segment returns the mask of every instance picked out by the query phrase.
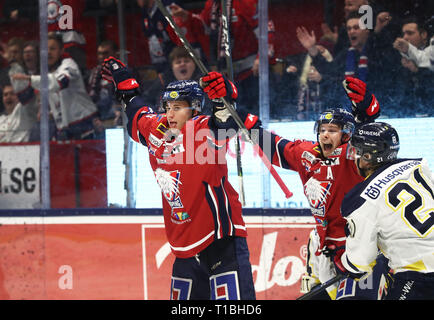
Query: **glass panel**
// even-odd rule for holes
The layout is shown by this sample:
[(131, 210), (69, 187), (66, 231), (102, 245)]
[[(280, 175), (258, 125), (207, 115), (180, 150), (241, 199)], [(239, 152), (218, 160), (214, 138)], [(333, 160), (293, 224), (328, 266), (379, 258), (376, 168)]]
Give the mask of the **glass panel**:
[[(128, 207), (161, 208), (161, 194), (148, 161), (148, 150), (128, 137), (121, 104), (116, 98), (112, 84), (101, 78), (101, 61), (110, 55), (118, 57), (129, 66), (140, 85), (140, 94), (147, 105), (158, 111), (161, 91), (170, 81), (183, 78), (198, 79), (202, 73), (184, 49), (176, 47), (182, 43), (155, 7), (147, 7), (154, 1), (79, 1), (57, 0), (47, 2), (48, 46), (40, 47), (39, 9), (37, 2), (19, 7), (17, 1), (1, 1), (1, 58), (0, 187), (2, 209), (41, 208), (44, 186), (49, 187), (50, 208)], [(430, 119), (433, 115), (433, 74), (429, 42), (432, 35), (432, 8), (427, 1), (377, 1), (369, 6), (358, 7), (365, 1), (269, 1), (264, 10), (263, 1), (251, 6), (225, 0), (232, 8), (227, 14), (229, 33), (221, 32), (218, 8), (211, 6), (212, 1), (184, 0), (168, 8), (206, 68), (222, 72), (232, 79), (238, 90), (237, 108), (260, 116), (267, 128), (293, 128), (284, 137), (316, 140), (312, 123), (325, 108), (341, 106), (351, 109), (351, 104), (342, 85), (345, 76), (352, 75), (366, 81), (368, 91), (375, 94), (381, 106), (381, 119), (417, 118), (406, 123), (418, 126), (419, 118)], [(306, 206), (296, 175), (284, 179), (296, 194), (289, 200), (275, 198), (283, 194), (248, 144), (240, 140), (242, 151), (243, 184), (246, 207)], [(48, 57), (48, 101), (49, 159), (41, 163), (41, 96), (40, 55), (44, 52)], [(236, 190), (240, 190), (236, 161), (235, 141), (231, 141), (228, 157), (229, 179)], [(269, 59), (259, 60), (260, 47), (265, 44)], [(202, 112), (209, 115), (212, 110), (212, 104), (208, 99)], [(49, 172), (49, 185), (43, 181), (43, 172)], [(432, 144), (432, 134), (426, 133), (427, 145)], [(294, 173), (278, 169), (281, 176)], [(224, 44), (227, 38), (231, 45), (226, 52)], [(260, 67), (259, 61), (268, 61), (268, 66)], [(415, 154), (424, 153), (425, 147), (420, 147)], [(406, 55), (407, 46), (405, 40), (411, 44)]]

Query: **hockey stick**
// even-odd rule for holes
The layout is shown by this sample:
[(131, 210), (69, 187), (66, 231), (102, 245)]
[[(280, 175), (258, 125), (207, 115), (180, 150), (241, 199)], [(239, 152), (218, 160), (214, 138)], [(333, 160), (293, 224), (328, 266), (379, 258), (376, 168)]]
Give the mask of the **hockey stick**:
[[(240, 129), (247, 141), (251, 143), (265, 165), (277, 183), (284, 193), (287, 199), (293, 195), (286, 186), (281, 178), (278, 174), (273, 166), (260, 149), (258, 144), (252, 140), (250, 133), (237, 113), (232, 105), (223, 97), (221, 99), (223, 103)], [(194, 50), (179, 28), (174, 21), (171, 15), (163, 4), (161, 0), (156, 0), (156, 4), (174, 31), (189, 54), (200, 70), (204, 74), (208, 74), (208, 70), (203, 63), (197, 56)]]
[[(229, 79), (233, 82), (234, 81), (232, 60), (231, 55), (230, 32), (230, 20), (231, 14), (230, 14), (232, 6), (231, 0), (221, 0), (222, 24), (222, 29), (220, 41), (221, 47), (223, 47), (226, 63), (226, 68)], [(240, 145), (240, 141), (238, 133), (235, 140), (236, 157), (237, 161), (237, 170), (239, 182), (240, 192), (240, 200), (243, 206), (245, 206), (245, 196), (243, 178), (243, 172), (241, 158)], [(217, 48), (220, 49), (218, 45)]]
[(320, 285), (315, 286), (312, 290), (305, 294), (297, 298), (296, 300), (309, 300), (324, 290), (345, 278), (349, 277), (342, 274), (339, 274), (324, 283)]

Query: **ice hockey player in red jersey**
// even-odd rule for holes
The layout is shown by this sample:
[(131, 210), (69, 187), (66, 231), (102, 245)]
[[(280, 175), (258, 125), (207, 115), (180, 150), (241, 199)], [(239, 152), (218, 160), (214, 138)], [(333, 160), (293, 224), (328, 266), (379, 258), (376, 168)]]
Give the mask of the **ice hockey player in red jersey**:
[[(104, 61), (102, 71), (103, 78), (114, 82), (118, 97), (126, 103), (125, 111), (128, 119), (128, 132), (132, 139), (148, 148), (150, 163), (163, 195), (163, 211), (166, 234), (172, 251), (176, 258), (173, 266), (171, 288), (171, 299), (255, 299), (253, 280), (246, 238), (247, 234), (237, 193), (229, 183), (225, 156), (227, 137), (219, 138), (217, 134), (218, 126), (214, 116), (201, 115), (205, 93), (196, 81), (188, 80), (175, 81), (168, 85), (162, 97), (162, 106), (166, 113), (158, 114), (142, 103), (137, 82), (121, 61), (111, 57)], [(226, 82), (228, 89), (220, 97), (224, 96), (231, 101), (237, 97), (236, 88)]]
[[(344, 86), (352, 103), (352, 113), (343, 108), (330, 109), (323, 112), (315, 123), (315, 131), (317, 135), (317, 141), (296, 140), (291, 141), (263, 129), (260, 125), (259, 119), (255, 116), (247, 115), (248, 119), (256, 119), (257, 123), (252, 128), (259, 131), (251, 136), (259, 136), (258, 143), (273, 165), (298, 172), (304, 187), (304, 192), (309, 202), (312, 214), (316, 222), (316, 227), (311, 234), (308, 246), (308, 255), (306, 275), (302, 280), (302, 292), (307, 292), (315, 285), (326, 282), (336, 275), (333, 259), (344, 251), (346, 235), (345, 230), (346, 221), (342, 217), (340, 211), (340, 205), (345, 195), (358, 183), (364, 179), (358, 173), (354, 162), (346, 157), (347, 146), (355, 127), (359, 123), (372, 121), (379, 116), (380, 106), (375, 96), (366, 90), (366, 84), (358, 79), (349, 77), (344, 82)], [(332, 299), (350, 299), (354, 298), (377, 299), (382, 276), (380, 272), (362, 284), (357, 286), (352, 279), (346, 279), (340, 284), (329, 287), (326, 294), (321, 298)], [(225, 121), (227, 128), (235, 128), (234, 121), (228, 116)]]

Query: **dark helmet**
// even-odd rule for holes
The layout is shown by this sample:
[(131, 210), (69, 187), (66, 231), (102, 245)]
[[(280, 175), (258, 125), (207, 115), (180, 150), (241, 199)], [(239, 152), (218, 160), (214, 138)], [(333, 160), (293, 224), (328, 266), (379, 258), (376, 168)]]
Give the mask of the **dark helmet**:
[(371, 122), (373, 123), (364, 124), (355, 131), (350, 142), (351, 147), (356, 156), (362, 157), (366, 161), (370, 162), (374, 164), (386, 163), (397, 158), (397, 156), (400, 146), (397, 131), (389, 124), (382, 122)]
[(162, 110), (165, 110), (167, 101), (175, 101), (173, 100), (187, 101), (192, 109), (196, 110), (199, 112), (201, 112), (205, 99), (205, 94), (202, 89), (199, 85), (197, 81), (191, 80), (178, 80), (180, 81), (175, 81), (168, 84), (162, 96), (161, 101), (161, 106)]
[(352, 135), (355, 127), (355, 122), (354, 117), (351, 112), (347, 111), (346, 109), (340, 108), (333, 109), (328, 109), (321, 113), (319, 119), (315, 122), (314, 131), (319, 136), (319, 131), (321, 124), (335, 124), (340, 125), (342, 129), (341, 129), (343, 133), (348, 135), (349, 139)]

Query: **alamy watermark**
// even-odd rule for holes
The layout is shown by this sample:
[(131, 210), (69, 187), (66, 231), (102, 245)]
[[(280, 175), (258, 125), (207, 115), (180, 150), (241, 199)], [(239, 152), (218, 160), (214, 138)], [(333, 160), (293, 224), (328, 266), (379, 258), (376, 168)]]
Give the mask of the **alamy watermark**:
[(47, 10), (48, 14), (48, 24), (57, 23), (60, 30), (73, 30), (73, 8), (68, 5), (64, 5), (58, 0), (49, 1)]
[(359, 18), (359, 25), (360, 29), (373, 29), (373, 10), (371, 6), (367, 5), (362, 5), (361, 7), (360, 5), (358, 12), (363, 15)]

